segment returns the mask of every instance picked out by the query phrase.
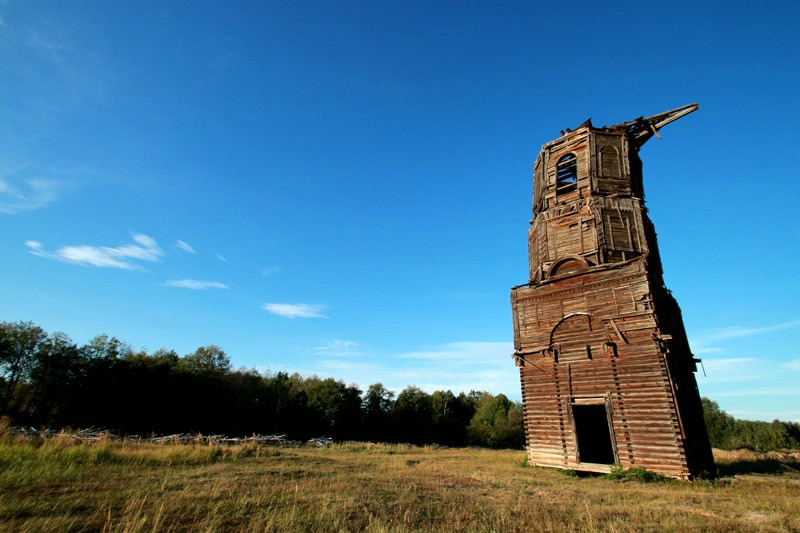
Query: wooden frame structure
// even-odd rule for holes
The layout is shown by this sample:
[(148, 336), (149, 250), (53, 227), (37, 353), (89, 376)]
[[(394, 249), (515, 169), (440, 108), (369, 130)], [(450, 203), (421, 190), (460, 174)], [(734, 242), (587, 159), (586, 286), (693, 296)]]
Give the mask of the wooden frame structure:
[(626, 468), (641, 467), (669, 476), (686, 479), (713, 472), (713, 461), (695, 378), (696, 360), (691, 354), (678, 304), (664, 285), (655, 232), (644, 205), (642, 165), (637, 152), (661, 127), (698, 109), (696, 103), (653, 116), (597, 129), (589, 120), (543, 147), (534, 165), (533, 219), (529, 231), (529, 282), (511, 290), (514, 327), (515, 359), (520, 371), (529, 464), (582, 471), (607, 472), (614, 463)]

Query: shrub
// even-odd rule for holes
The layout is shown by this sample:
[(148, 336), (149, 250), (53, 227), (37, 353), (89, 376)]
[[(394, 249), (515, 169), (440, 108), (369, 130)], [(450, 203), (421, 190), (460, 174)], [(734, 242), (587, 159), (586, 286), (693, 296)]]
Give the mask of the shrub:
[(643, 483), (662, 482), (668, 481), (668, 479), (661, 475), (647, 470), (641, 467), (636, 467), (625, 469), (620, 465), (617, 464), (612, 466), (611, 472), (604, 477), (608, 479), (630, 481), (635, 481)]

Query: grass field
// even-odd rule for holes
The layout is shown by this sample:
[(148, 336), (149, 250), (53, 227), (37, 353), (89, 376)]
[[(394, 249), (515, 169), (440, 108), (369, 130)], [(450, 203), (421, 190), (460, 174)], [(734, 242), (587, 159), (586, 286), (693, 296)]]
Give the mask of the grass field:
[(717, 481), (698, 481), (692, 484), (675, 481), (645, 483), (568, 475), (562, 472), (525, 466), (524, 451), (422, 448), (399, 445), (343, 444), (325, 448), (274, 448), (247, 444), (233, 447), (104, 442), (78, 445), (66, 439), (0, 439), (0, 531), (359, 531), (565, 531), (697, 530), (712, 531), (800, 531), (800, 474), (796, 462), (784, 466), (780, 459), (728, 454), (717, 457), (723, 473), (738, 475)]

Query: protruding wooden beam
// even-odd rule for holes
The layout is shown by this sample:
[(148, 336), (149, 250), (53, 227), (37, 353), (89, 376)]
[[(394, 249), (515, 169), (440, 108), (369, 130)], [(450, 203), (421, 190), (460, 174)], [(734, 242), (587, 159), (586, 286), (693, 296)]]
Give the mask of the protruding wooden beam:
[(635, 120), (605, 127), (602, 129), (613, 130), (624, 130), (628, 135), (637, 150), (649, 140), (653, 136), (659, 137), (658, 130), (671, 123), (699, 109), (699, 105), (695, 103), (684, 106), (648, 117), (640, 117)]

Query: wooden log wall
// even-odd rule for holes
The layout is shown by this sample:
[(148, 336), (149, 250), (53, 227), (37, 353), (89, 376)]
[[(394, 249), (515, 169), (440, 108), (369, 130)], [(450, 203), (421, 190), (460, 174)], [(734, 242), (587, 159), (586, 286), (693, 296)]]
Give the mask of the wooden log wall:
[[(520, 372), (529, 461), (535, 465), (606, 472), (614, 462), (626, 467), (643, 467), (673, 477), (689, 478), (714, 466), (694, 375), (695, 367), (677, 304), (663, 285), (655, 232), (645, 210), (640, 159), (636, 151), (656, 128), (642, 119), (613, 127), (594, 129), (590, 121), (543, 147), (534, 165), (533, 219), (528, 234), (530, 278), (528, 284), (512, 289), (515, 355)], [(667, 123), (675, 119), (670, 112), (654, 117)], [(692, 106), (675, 111), (685, 114)]]
[[(535, 281), (544, 280), (550, 275), (549, 269), (555, 261), (566, 256), (580, 257), (589, 265), (624, 261), (649, 253), (646, 215), (640, 186), (635, 186), (642, 178), (631, 175), (631, 167), (641, 168), (636, 155), (636, 164), (632, 165), (629, 157), (622, 157), (628, 150), (627, 138), (622, 134), (590, 132), (584, 129), (576, 131), (544, 147), (534, 166), (534, 215), (529, 232), (529, 251), (530, 279)], [(567, 154), (575, 154), (577, 158), (577, 185), (565, 193), (559, 192), (557, 173), (557, 162)]]
[(611, 426), (611, 437), (615, 444), (615, 461), (625, 467), (643, 467), (675, 477), (689, 477), (690, 472), (682, 444), (682, 429), (665, 357), (658, 339), (662, 336), (653, 311), (652, 294), (643, 260), (639, 260), (619, 268), (584, 274), (539, 288), (518, 288), (512, 294), (515, 322), (515, 345), (519, 365), (530, 462), (535, 465), (604, 472), (609, 470), (609, 465), (584, 463), (580, 461), (571, 409), (577, 402), (596, 399), (607, 405)]

